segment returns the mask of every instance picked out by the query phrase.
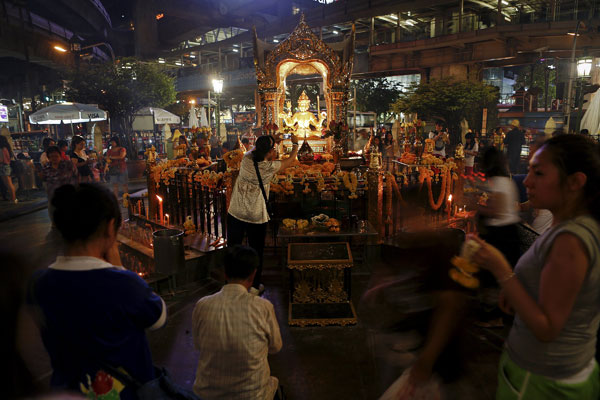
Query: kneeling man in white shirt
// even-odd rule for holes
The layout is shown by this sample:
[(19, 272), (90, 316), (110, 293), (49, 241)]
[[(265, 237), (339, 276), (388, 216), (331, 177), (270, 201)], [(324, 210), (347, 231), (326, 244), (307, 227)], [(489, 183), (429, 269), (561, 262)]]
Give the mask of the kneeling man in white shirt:
[(273, 399), (278, 388), (278, 379), (271, 376), (267, 356), (278, 352), (282, 346), (280, 331), (272, 303), (265, 299), (249, 293), (259, 261), (257, 253), (249, 247), (237, 245), (228, 249), (225, 258), (225, 271), (228, 282), (218, 293), (199, 299), (194, 309), (192, 319), (194, 343), (200, 354), (194, 387), (194, 392), (203, 399), (262, 399), (269, 400)]

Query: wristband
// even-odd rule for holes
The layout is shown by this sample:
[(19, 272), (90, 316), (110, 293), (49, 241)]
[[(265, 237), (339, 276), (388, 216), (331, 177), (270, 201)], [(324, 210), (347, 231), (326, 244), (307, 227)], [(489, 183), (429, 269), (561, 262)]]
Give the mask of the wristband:
[(506, 282), (510, 280), (514, 277), (516, 276), (515, 272), (511, 272), (510, 274), (501, 279), (497, 279), (497, 283), (500, 284), (506, 283)]

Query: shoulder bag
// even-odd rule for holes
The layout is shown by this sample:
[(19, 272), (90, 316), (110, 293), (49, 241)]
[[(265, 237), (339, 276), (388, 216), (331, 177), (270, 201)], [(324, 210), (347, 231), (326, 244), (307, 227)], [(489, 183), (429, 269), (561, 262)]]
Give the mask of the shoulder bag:
[(257, 161), (253, 159), (253, 161), (259, 184), (265, 203), (268, 215), (269, 215), (269, 219), (273, 219), (273, 214), (268, 201), (262, 179), (259, 169)]
[(134, 389), (137, 396), (140, 400), (201, 400), (191, 391), (181, 387), (173, 381), (164, 368), (154, 367), (157, 378), (145, 383), (141, 383), (127, 374), (117, 369), (106, 363), (98, 362), (101, 369), (113, 376), (126, 386)]

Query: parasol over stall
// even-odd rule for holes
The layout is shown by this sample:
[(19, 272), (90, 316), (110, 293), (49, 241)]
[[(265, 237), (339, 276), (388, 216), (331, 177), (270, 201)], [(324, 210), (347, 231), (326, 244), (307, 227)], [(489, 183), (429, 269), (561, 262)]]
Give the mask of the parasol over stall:
[(154, 124), (162, 125), (163, 124), (180, 124), (180, 117), (165, 110), (160, 108), (152, 107), (146, 107), (137, 111), (135, 115), (138, 116), (143, 116), (152, 115), (154, 119)]
[(102, 121), (107, 119), (107, 113), (96, 106), (98, 105), (75, 103), (61, 103), (49, 106), (32, 113), (29, 117), (30, 122), (34, 124), (45, 124), (78, 123)]
[(600, 134), (600, 88), (591, 96), (593, 96), (586, 111), (581, 120), (580, 128), (588, 130), (589, 134), (594, 135)]
[(191, 128), (198, 128), (200, 125), (196, 114), (196, 110), (195, 107), (192, 106), (190, 109), (189, 114), (189, 118), (188, 127)]
[(72, 103), (64, 102), (66, 103), (55, 104), (36, 111), (29, 116), (30, 123), (35, 124), (50, 124), (54, 125), (63, 124), (71, 124), (71, 129), (73, 132), (72, 123), (80, 123), (102, 121), (107, 119), (107, 113), (103, 110), (99, 109), (97, 105), (90, 104)]

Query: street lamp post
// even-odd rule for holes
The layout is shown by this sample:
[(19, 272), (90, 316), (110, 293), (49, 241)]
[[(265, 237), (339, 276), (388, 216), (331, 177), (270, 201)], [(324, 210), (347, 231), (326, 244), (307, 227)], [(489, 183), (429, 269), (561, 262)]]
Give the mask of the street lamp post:
[(579, 79), (579, 95), (577, 99), (577, 105), (578, 111), (576, 123), (576, 132), (580, 132), (580, 124), (582, 116), (583, 110), (583, 103), (585, 83), (585, 79), (589, 77), (591, 72), (592, 64), (592, 57), (586, 57), (577, 61), (577, 76)]
[(569, 32), (569, 35), (574, 35), (573, 41), (571, 55), (569, 70), (569, 77), (567, 91), (566, 95), (567, 97), (566, 111), (567, 115), (565, 127), (566, 127), (566, 133), (569, 133), (570, 125), (571, 114), (571, 110), (573, 103), (572, 98), (573, 81), (575, 78), (575, 54), (576, 48), (577, 38), (579, 34), (579, 29), (581, 25), (585, 26), (582, 21), (578, 20), (575, 31), (573, 34)]
[(220, 130), (220, 101), (221, 95), (223, 88), (223, 79), (221, 78), (216, 78), (212, 80), (213, 88), (214, 91), (217, 95), (217, 104), (215, 116), (217, 138), (221, 139)]

